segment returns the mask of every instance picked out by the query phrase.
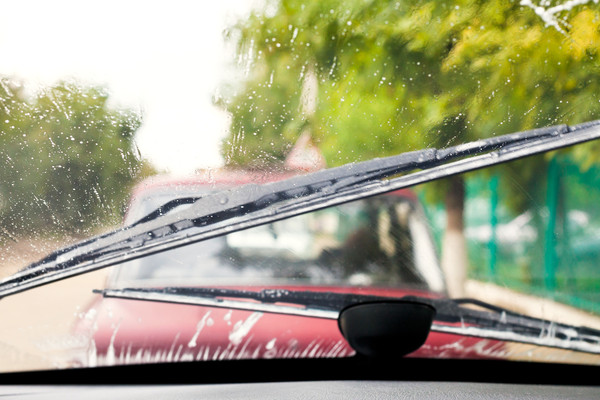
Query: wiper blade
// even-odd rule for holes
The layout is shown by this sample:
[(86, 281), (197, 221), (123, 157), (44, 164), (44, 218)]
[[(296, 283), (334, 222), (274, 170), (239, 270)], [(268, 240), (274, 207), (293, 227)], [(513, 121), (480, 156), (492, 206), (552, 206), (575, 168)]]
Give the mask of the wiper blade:
[[(474, 299), (437, 299), (418, 296), (405, 296), (398, 298), (360, 294), (278, 289), (266, 289), (258, 291), (217, 288), (194, 288), (176, 287), (157, 289), (138, 288), (97, 290), (105, 297), (193, 305), (329, 319), (338, 319), (341, 311), (347, 307), (359, 304), (395, 300), (406, 301), (429, 305), (435, 309), (434, 322), (431, 327), (430, 331), (498, 340), (516, 342), (596, 354), (600, 354), (600, 330), (584, 327), (579, 327), (536, 318), (517, 313)], [(468, 308), (474, 305), (480, 309)]]
[(340, 310), (348, 305), (361, 302), (379, 300), (383, 297), (376, 296), (341, 293), (309, 291), (294, 291), (283, 289), (265, 289), (258, 291), (217, 288), (177, 287), (169, 287), (160, 289), (144, 288), (113, 289), (95, 290), (94, 292), (103, 294), (104, 297), (110, 297), (171, 303), (218, 307), (255, 311), (330, 319), (337, 319)]
[(600, 120), (571, 127), (560, 125), (485, 139), (444, 149), (428, 149), (342, 166), (263, 185), (250, 184), (204, 196), (197, 200), (188, 208), (165, 215), (158, 211), (155, 219), (144, 219), (132, 225), (87, 240), (54, 253), (0, 282), (0, 298), (55, 281), (196, 242), (313, 211), (447, 177), (600, 138)]

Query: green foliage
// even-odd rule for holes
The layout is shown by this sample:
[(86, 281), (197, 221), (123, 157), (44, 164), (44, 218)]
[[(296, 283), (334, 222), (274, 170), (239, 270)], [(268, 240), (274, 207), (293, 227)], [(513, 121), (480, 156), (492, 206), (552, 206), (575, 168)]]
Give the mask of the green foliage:
[(0, 89), (0, 225), (3, 235), (15, 235), (45, 231), (59, 233), (82, 234), (91, 229), (117, 222), (131, 186), (140, 173), (143, 163), (132, 151), (133, 137), (141, 122), (139, 116), (131, 112), (112, 108), (108, 103), (108, 95), (100, 88), (82, 87), (69, 83), (63, 83), (44, 89), (31, 99), (26, 99), (19, 86), (7, 79), (2, 79)]
[[(519, 1), (497, 0), (457, 0), (452, 2), (433, 0), (376, 1), (372, 0), (318, 1), (283, 0), (269, 2), (265, 8), (240, 22), (229, 31), (229, 39), (237, 41), (239, 59), (247, 73), (245, 81), (237, 84), (235, 94), (219, 101), (233, 116), (233, 129), (226, 146), (226, 160), (233, 164), (244, 164), (257, 159), (267, 164), (281, 160), (304, 128), (308, 126), (331, 166), (431, 146), (442, 147), (480, 138), (560, 123), (572, 124), (598, 118), (600, 114), (600, 84), (598, 62), (600, 47), (600, 12), (594, 3), (579, 5), (558, 15), (566, 24), (560, 31), (544, 22), (532, 9), (521, 5)], [(304, 76), (312, 67), (318, 78), (318, 105), (315, 115), (306, 115), (300, 105)], [(543, 168), (548, 158), (540, 157), (532, 161), (521, 161), (523, 184), (536, 179), (536, 172)], [(594, 144), (577, 150), (577, 156), (592, 165), (600, 153), (600, 145)], [(517, 193), (514, 199), (515, 207), (522, 208), (528, 198)]]

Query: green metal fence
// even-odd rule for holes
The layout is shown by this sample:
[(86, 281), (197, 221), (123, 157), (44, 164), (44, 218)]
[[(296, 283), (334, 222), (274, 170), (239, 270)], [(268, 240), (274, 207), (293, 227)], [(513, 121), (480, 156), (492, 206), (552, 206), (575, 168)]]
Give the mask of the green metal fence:
[[(538, 184), (545, 194), (534, 206), (521, 213), (511, 211), (506, 207), (509, 195), (500, 183), (511, 177), (505, 176), (468, 175), (466, 180), (465, 230), (469, 256), (469, 278), (492, 282), (503, 286), (549, 298), (600, 314), (600, 166), (582, 172), (580, 167), (567, 156), (559, 156), (552, 160), (545, 171), (540, 171)], [(443, 230), (443, 206), (426, 207), (434, 226), (434, 234), (439, 243)]]

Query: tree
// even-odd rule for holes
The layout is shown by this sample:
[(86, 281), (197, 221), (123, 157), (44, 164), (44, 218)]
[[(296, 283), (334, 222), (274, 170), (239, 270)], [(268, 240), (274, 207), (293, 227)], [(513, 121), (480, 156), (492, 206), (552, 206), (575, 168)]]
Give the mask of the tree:
[(34, 234), (43, 230), (61, 234), (68, 233), (75, 236), (89, 233), (98, 227), (118, 223), (131, 186), (148, 167), (133, 151), (133, 136), (141, 122), (139, 116), (129, 110), (119, 110), (109, 106), (108, 95), (102, 88), (82, 87), (72, 83), (62, 83), (43, 89), (31, 99), (25, 98), (19, 85), (8, 79), (3, 79), (0, 89), (0, 198), (0, 222), (4, 235)]
[[(256, 12), (229, 31), (229, 38), (237, 41), (238, 53), (249, 73), (231, 97), (219, 100), (233, 116), (231, 136), (227, 139), (226, 158), (232, 164), (244, 164), (259, 158), (266, 164), (279, 161), (302, 130), (308, 126), (331, 166), (433, 146), (442, 147), (480, 138), (560, 123), (576, 123), (596, 118), (600, 110), (597, 66), (600, 47), (600, 12), (591, 6), (579, 4), (553, 11), (552, 18), (569, 23), (546, 26), (538, 9), (505, 0), (461, 0), (450, 2), (431, 0), (382, 1), (358, 0), (307, 2), (300, 0), (269, 1), (264, 10)], [(466, 259), (462, 229), (464, 202), (464, 181), (460, 176), (438, 184), (435, 191), (445, 202), (447, 211), (446, 242), (443, 251), (443, 265), (452, 267), (449, 276), (464, 276)], [(314, 69), (318, 78), (318, 106), (314, 115), (306, 117), (299, 106), (303, 79), (309, 69)], [(536, 174), (526, 166), (545, 164), (546, 158), (539, 157), (519, 164), (525, 173), (519, 174), (524, 181), (536, 179)], [(582, 158), (593, 159), (600, 151), (598, 147), (588, 146), (579, 150)], [(450, 287), (451, 294), (462, 295), (459, 283)], [(527, 198), (521, 193), (517, 198), (524, 202)]]

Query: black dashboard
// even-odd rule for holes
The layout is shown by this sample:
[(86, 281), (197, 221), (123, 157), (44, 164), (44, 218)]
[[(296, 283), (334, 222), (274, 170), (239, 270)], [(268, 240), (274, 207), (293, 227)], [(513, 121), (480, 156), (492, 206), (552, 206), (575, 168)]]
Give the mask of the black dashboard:
[(553, 399), (600, 399), (600, 386), (597, 366), (506, 361), (421, 359), (371, 359), (360, 357), (341, 359), (251, 360), (142, 365), (10, 373), (0, 375), (0, 398), (30, 399), (62, 399), (66, 398), (105, 399), (189, 399), (193, 398), (214, 399), (396, 399), (400, 398), (423, 399), (449, 398), (454, 399)]

